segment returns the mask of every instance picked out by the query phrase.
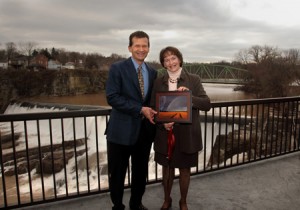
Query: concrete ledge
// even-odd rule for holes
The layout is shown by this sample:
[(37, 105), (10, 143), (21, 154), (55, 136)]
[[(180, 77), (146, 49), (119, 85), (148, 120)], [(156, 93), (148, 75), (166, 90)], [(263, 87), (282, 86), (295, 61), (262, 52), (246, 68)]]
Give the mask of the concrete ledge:
[[(285, 209), (294, 210), (298, 210), (300, 206), (300, 152), (295, 152), (284, 156), (276, 157), (239, 166), (200, 175), (196, 175), (191, 178), (188, 200), (189, 210), (255, 210), (259, 209), (274, 210), (281, 210)], [(79, 209), (111, 210), (111, 205), (110, 198), (108, 193), (104, 194), (96, 195), (74, 199), (52, 203), (23, 208), (29, 210), (36, 209), (53, 210)], [(163, 202), (163, 189), (161, 183), (147, 186), (146, 192), (142, 203), (151, 210), (159, 210)], [(174, 183), (172, 192), (173, 204), (172, 210), (180, 209), (178, 204), (180, 197), (178, 179)], [(128, 203), (130, 194), (130, 190), (126, 189), (124, 196), (124, 204), (128, 207)]]

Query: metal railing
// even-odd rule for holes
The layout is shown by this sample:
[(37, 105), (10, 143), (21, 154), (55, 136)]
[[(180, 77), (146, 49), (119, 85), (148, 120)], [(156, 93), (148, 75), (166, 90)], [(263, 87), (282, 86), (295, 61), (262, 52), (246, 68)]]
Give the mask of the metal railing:
[[(89, 195), (108, 191), (108, 181), (106, 155), (106, 139), (104, 133), (111, 109), (91, 109), (76, 111), (57, 111), (34, 113), (0, 115), (0, 156), (1, 160), (0, 187), (0, 209), (9, 209)], [(299, 134), (300, 130), (299, 121), (299, 105), (300, 97), (280, 98), (226, 102), (212, 102), (212, 109), (208, 112), (200, 112), (201, 124), (204, 148), (199, 154), (199, 163), (197, 167), (191, 169), (193, 175), (210, 172), (266, 159), (299, 151)], [(155, 163), (153, 159), (154, 154), (152, 150), (150, 157), (149, 164), (148, 184), (160, 182), (162, 178), (161, 167)], [(125, 186), (130, 187), (130, 171), (128, 170)]]

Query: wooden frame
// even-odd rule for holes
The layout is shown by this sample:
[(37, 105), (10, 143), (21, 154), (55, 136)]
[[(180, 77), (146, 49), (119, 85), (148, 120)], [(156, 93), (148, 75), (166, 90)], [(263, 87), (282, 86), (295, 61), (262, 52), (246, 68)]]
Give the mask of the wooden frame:
[(166, 91), (162, 92), (157, 92), (156, 95), (156, 111), (158, 112), (155, 116), (155, 121), (158, 122), (165, 122), (186, 123), (191, 123), (192, 121), (192, 100), (191, 91)]

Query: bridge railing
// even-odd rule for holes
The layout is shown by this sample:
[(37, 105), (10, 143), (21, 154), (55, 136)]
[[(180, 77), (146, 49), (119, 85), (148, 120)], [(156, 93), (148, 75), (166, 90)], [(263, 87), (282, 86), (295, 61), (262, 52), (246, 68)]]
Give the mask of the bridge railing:
[[(94, 194), (108, 192), (108, 182), (106, 152), (106, 139), (104, 133), (109, 116), (110, 110), (91, 109), (93, 110), (45, 112), (41, 113), (13, 114), (0, 115), (0, 156), (1, 160), (0, 187), (0, 209), (8, 209), (67, 199)], [(199, 162), (197, 167), (191, 169), (193, 175), (210, 172), (279, 156), (299, 151), (299, 105), (300, 97), (281, 98), (237, 101), (229, 102), (213, 102), (213, 108), (208, 112), (200, 112), (204, 148), (199, 154)], [(149, 164), (148, 184), (160, 182), (162, 178), (161, 167), (153, 161), (154, 154), (152, 150), (150, 157)], [(130, 170), (128, 170), (126, 181), (126, 187), (130, 187)]]

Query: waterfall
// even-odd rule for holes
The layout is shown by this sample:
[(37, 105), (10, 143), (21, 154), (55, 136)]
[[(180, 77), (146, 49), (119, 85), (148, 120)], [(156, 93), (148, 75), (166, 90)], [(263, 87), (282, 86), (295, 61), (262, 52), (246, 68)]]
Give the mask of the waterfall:
[[(84, 131), (84, 118), (76, 118), (75, 129), (76, 139), (84, 138), (87, 133), (88, 139), (87, 145), (83, 145), (77, 148), (78, 150), (87, 148), (88, 155), (82, 154), (76, 158), (71, 158), (66, 165), (66, 169), (52, 175), (43, 177), (45, 191), (53, 189), (54, 184), (53, 181), (55, 176), (57, 194), (66, 194), (66, 182), (68, 187), (68, 193), (76, 193), (78, 188), (82, 191), (96, 189), (98, 189), (98, 174), (100, 174), (100, 182), (101, 188), (108, 187), (107, 165), (106, 154), (106, 136), (103, 134), (106, 127), (106, 118), (101, 116), (97, 118), (97, 133), (96, 129), (95, 117), (86, 117), (86, 131)], [(7, 108), (4, 114), (30, 113), (43, 112), (55, 112), (73, 110), (81, 110), (95, 108), (90, 106), (78, 106), (62, 104), (21, 103), (12, 103)], [(37, 135), (37, 121), (27, 121), (27, 129), (28, 147), (33, 148), (38, 146), (38, 138), (40, 138), (41, 146), (46, 146), (51, 144), (50, 137), (49, 120), (39, 120), (40, 133)], [(68, 119), (63, 119), (63, 132), (60, 118), (51, 120), (52, 130), (52, 144), (62, 143), (63, 140), (67, 141), (74, 139), (73, 123), (72, 118)], [(211, 134), (212, 126), (216, 132), (219, 126), (216, 122), (214, 125), (207, 123), (207, 132), (203, 139), (207, 139), (206, 148), (206, 154), (203, 149), (199, 154), (199, 166), (200, 170), (207, 166), (211, 153), (211, 149), (214, 142), (210, 139), (215, 139), (215, 135)], [(16, 147), (17, 152), (26, 149), (24, 130), (24, 121), (19, 122), (14, 122), (14, 131), (21, 133), (18, 142), (20, 142)], [(35, 169), (31, 171), (31, 176), (35, 177), (32, 181), (33, 191), (38, 193), (42, 189), (41, 180), (37, 175)], [(155, 179), (156, 165), (154, 161), (154, 152), (152, 148), (149, 163), (149, 179)], [(28, 175), (20, 176), (20, 193), (29, 193)], [(0, 129), (10, 128), (10, 123), (0, 123)], [(161, 176), (161, 166), (157, 167), (158, 178)], [(86, 162), (87, 155), (88, 157), (89, 171), (87, 171)], [(201, 123), (202, 129), (202, 135), (204, 135), (203, 129), (204, 123)], [(99, 168), (97, 162), (97, 157), (99, 157)], [(79, 183), (76, 182), (78, 178)], [(175, 172), (178, 174), (178, 170)], [(97, 142), (98, 139), (98, 148)]]

